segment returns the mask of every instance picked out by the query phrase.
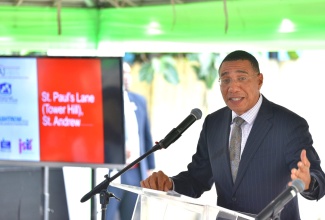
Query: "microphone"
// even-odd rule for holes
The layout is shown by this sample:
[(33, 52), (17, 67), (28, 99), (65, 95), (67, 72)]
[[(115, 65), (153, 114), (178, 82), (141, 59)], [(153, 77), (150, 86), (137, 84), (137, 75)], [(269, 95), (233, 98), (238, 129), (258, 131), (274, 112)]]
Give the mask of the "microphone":
[(164, 139), (163, 139), (158, 143), (160, 147), (165, 149), (171, 144), (177, 140), (188, 127), (192, 125), (195, 121), (200, 119), (202, 117), (202, 113), (200, 109), (196, 108), (194, 108), (193, 110), (192, 108), (191, 114), (184, 119), (177, 127), (172, 129), (166, 136)]
[(110, 183), (111, 182), (128, 170), (143, 159), (152, 153), (163, 148), (165, 148), (165, 149), (179, 138), (183, 132), (197, 120), (198, 120), (202, 117), (202, 113), (200, 109), (196, 108), (192, 110), (190, 115), (181, 122), (177, 127), (173, 129), (168, 133), (166, 137), (159, 142), (148, 151), (132, 162), (125, 167), (113, 176), (109, 178), (106, 174), (106, 179), (96, 186), (91, 191), (86, 194), (81, 198), (80, 202), (84, 202), (91, 198), (92, 196), (101, 192), (107, 188)]
[(305, 187), (305, 185), (303, 181), (299, 179), (296, 179), (292, 181), (292, 185), (279, 195), (256, 216), (255, 220), (264, 220), (273, 219), (281, 212), (285, 205), (299, 193), (303, 191)]

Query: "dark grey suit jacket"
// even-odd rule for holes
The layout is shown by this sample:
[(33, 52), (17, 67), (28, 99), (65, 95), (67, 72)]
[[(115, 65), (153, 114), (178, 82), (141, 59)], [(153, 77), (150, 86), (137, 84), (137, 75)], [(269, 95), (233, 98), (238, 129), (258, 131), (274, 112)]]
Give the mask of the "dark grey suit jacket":
[[(312, 145), (313, 141), (306, 120), (289, 110), (273, 103), (263, 97), (263, 101), (246, 143), (241, 159), (237, 176), (235, 183), (232, 182), (228, 150), (231, 119), (231, 110), (227, 107), (221, 109), (207, 116), (204, 122), (197, 147), (197, 151), (193, 156), (192, 161), (188, 166), (188, 171), (183, 172), (172, 178), (174, 182), (176, 191), (182, 194), (196, 198), (200, 197), (203, 192), (211, 189), (214, 182), (218, 197), (216, 205), (233, 210), (248, 213), (257, 214), (282, 192), (283, 192), (291, 180), (290, 176), (292, 168), (297, 167), (302, 149), (307, 149), (307, 156), (311, 163), (310, 173), (317, 178), (319, 185), (319, 191), (308, 194), (308, 199), (319, 199), (325, 194), (325, 175), (320, 166), (320, 160)], [(300, 220), (297, 197), (294, 197), (281, 212), (281, 219), (288, 220)]]

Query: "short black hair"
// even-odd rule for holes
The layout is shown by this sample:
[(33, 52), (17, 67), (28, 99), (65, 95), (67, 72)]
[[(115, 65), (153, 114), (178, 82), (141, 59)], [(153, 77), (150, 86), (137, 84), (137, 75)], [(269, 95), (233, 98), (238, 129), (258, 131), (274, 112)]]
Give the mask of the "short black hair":
[(224, 61), (229, 61), (246, 60), (248, 60), (251, 64), (254, 70), (260, 73), (259, 64), (256, 58), (251, 54), (245, 51), (241, 50), (237, 50), (228, 54), (223, 60), (220, 65), (219, 70)]

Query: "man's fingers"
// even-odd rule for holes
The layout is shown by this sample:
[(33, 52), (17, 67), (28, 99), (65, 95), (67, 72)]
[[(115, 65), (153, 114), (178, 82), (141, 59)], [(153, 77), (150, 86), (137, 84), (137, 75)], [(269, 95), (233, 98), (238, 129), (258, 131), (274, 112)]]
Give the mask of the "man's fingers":
[(301, 153), (301, 161), (299, 161), (297, 165), (298, 167), (298, 172), (307, 173), (309, 173), (310, 165), (310, 163), (308, 159), (306, 154), (306, 150), (303, 150)]
[(163, 177), (163, 176), (161, 171), (158, 171), (157, 176), (157, 189), (162, 191), (164, 186)]
[(159, 190), (166, 191), (166, 192), (172, 189), (172, 182), (168, 176), (166, 175), (161, 171), (159, 171), (158, 174), (158, 182)]
[(162, 171), (157, 171), (159, 172), (153, 172), (151, 176), (150, 176), (146, 179), (140, 182), (141, 187), (146, 188), (163, 191), (167, 191), (171, 189), (172, 188), (172, 184), (168, 176), (163, 173)]
[(148, 183), (148, 188), (156, 190), (158, 190), (158, 186), (157, 182), (158, 180), (157, 173), (155, 172), (148, 178), (147, 185)]
[(305, 166), (309, 168), (310, 167), (310, 163), (307, 157), (306, 150), (302, 150), (301, 155), (301, 160), (304, 165)]
[(146, 179), (140, 182), (141, 187), (146, 188), (152, 189), (156, 189), (155, 184), (156, 173), (154, 171), (153, 174)]
[(165, 186), (167, 182), (168, 178), (169, 179), (162, 171), (158, 171), (157, 175), (158, 181), (157, 179), (158, 190), (164, 191), (165, 190)]
[(305, 184), (305, 189), (308, 189), (309, 184), (311, 179), (310, 174), (310, 163), (307, 157), (306, 150), (302, 150), (300, 157), (300, 160), (297, 164), (298, 168), (297, 169), (293, 168), (291, 171), (291, 179), (293, 180), (298, 178), (302, 180)]

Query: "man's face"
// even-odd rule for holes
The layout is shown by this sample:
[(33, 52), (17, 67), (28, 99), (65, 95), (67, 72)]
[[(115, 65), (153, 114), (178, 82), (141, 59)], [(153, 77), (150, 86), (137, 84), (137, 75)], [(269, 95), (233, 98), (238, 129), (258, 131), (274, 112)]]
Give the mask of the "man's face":
[(130, 87), (132, 82), (131, 68), (129, 64), (125, 63), (123, 63), (123, 85), (125, 90), (129, 90)]
[(253, 69), (251, 63), (247, 60), (238, 60), (236, 61), (227, 61), (223, 62), (219, 70), (220, 80), (221, 80), (220, 87), (221, 92), (224, 100), (227, 106), (237, 114), (241, 115), (251, 109), (257, 102), (259, 98), (260, 93), (260, 89), (263, 83), (263, 74), (259, 73)]

